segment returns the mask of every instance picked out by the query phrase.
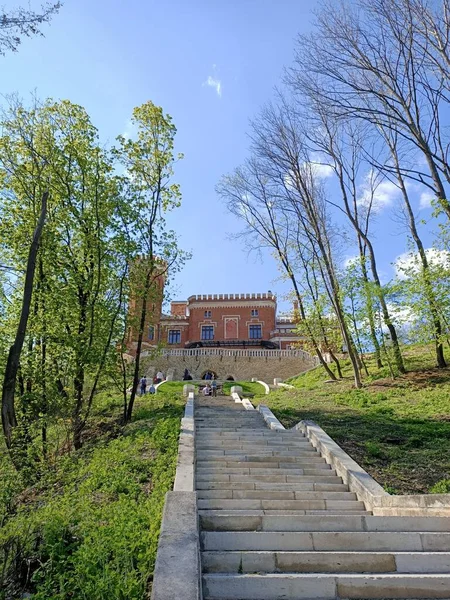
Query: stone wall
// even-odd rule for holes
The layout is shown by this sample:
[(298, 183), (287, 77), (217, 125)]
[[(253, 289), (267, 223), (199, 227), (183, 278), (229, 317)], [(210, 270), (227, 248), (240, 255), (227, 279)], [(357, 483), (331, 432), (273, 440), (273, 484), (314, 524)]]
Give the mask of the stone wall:
[(173, 380), (181, 380), (186, 367), (194, 379), (200, 379), (207, 370), (214, 372), (219, 380), (225, 380), (230, 377), (237, 381), (255, 378), (271, 383), (275, 377), (286, 379), (305, 371), (315, 366), (313, 359), (306, 356), (274, 356), (274, 351), (269, 351), (266, 356), (245, 356), (233, 355), (229, 356), (219, 355), (176, 356), (164, 354), (153, 359), (147, 358), (145, 362), (148, 377), (152, 376), (156, 370), (162, 370), (165, 375), (173, 368)]

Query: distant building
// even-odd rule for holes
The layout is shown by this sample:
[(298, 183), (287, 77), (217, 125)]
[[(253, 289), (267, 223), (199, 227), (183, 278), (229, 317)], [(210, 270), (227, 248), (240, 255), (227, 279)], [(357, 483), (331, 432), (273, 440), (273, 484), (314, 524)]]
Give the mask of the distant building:
[[(236, 348), (259, 347), (270, 349), (288, 349), (299, 346), (300, 339), (296, 332), (296, 323), (299, 314), (295, 306), (291, 315), (277, 317), (277, 297), (271, 292), (266, 293), (240, 294), (194, 295), (183, 301), (172, 301), (170, 315), (156, 313), (162, 306), (158, 302), (151, 307), (155, 311), (147, 321), (143, 349), (162, 343), (169, 348), (222, 347), (232, 347)], [(128, 345), (131, 353), (136, 345), (136, 332), (130, 330)], [(131, 312), (135, 305), (130, 304)]]

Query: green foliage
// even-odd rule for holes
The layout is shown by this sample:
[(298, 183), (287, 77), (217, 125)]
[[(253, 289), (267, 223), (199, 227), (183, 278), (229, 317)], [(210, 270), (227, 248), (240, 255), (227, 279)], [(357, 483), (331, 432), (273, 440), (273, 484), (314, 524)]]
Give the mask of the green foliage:
[[(19, 314), (24, 277), (24, 267), (44, 192), (49, 189), (48, 214), (39, 247), (32, 302), (20, 367), (20, 382), (16, 391), (16, 408), (19, 424), (15, 431), (16, 465), (32, 469), (33, 457), (44, 459), (54, 449), (48, 441), (50, 431), (59, 421), (70, 422), (74, 447), (81, 447), (97, 390), (114, 379), (121, 384), (125, 406), (131, 374), (127, 371), (124, 379), (118, 371), (118, 354), (133, 323), (127, 323), (129, 300), (131, 289), (130, 265), (152, 265), (151, 288), (155, 265), (164, 270), (166, 279), (181, 266), (186, 256), (178, 247), (175, 233), (165, 228), (164, 212), (180, 205), (180, 188), (173, 181), (175, 127), (170, 117), (150, 101), (133, 110), (133, 122), (137, 128), (136, 139), (117, 138), (117, 147), (104, 148), (97, 131), (84, 108), (67, 100), (56, 102), (50, 99), (27, 107), (13, 98), (0, 116), (0, 261), (14, 272), (14, 277), (0, 279), (0, 324), (2, 328), (0, 350), (7, 349), (13, 338)], [(146, 303), (156, 302), (151, 294), (147, 294)]]
[(405, 360), (409, 373), (392, 381), (386, 369), (377, 371), (373, 356), (367, 359), (372, 376), (361, 390), (352, 389), (350, 365), (343, 363), (344, 382), (324, 383), (327, 376), (320, 367), (290, 380), (296, 390), (276, 390), (266, 397), (265, 401), (285, 426), (290, 427), (303, 419), (310, 419), (315, 421), (382, 485), (399, 493), (427, 493), (437, 481), (448, 478), (450, 470), (450, 424), (448, 420), (450, 401), (450, 374), (447, 370), (432, 369), (434, 362), (433, 349), (426, 346), (405, 347)]
[[(6, 567), (1, 584), (0, 599), (20, 598), (24, 589), (36, 600), (91, 599), (95, 600), (124, 599), (140, 599), (144, 597), (154, 564), (165, 493), (171, 488), (175, 473), (180, 419), (182, 411), (182, 401), (166, 399), (160, 400), (153, 397), (152, 407), (137, 412), (135, 420), (116, 439), (100, 438), (92, 445), (72, 456), (65, 456), (45, 472), (40, 483), (25, 491), (26, 502), (18, 502), (17, 489), (15, 510), (11, 510), (11, 496), (3, 508), (8, 514), (0, 534), (0, 556)], [(7, 481), (14, 478), (11, 470)]]
[(375, 442), (370, 441), (366, 441), (368, 442), (365, 442), (365, 446), (366, 452), (368, 456), (380, 459), (382, 459), (386, 458), (386, 455), (380, 446), (380, 445)]
[(429, 492), (433, 494), (450, 494), (450, 479), (442, 479), (430, 488)]

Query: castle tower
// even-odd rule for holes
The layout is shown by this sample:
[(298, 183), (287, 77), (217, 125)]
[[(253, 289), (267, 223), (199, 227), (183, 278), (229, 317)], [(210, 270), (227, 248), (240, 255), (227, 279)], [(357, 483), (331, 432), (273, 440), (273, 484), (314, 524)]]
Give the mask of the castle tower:
[(162, 305), (164, 297), (165, 274), (166, 266), (163, 261), (155, 261), (156, 265), (150, 265), (149, 260), (143, 257), (137, 257), (130, 268), (130, 294), (128, 310), (128, 327), (126, 347), (129, 353), (134, 355), (136, 350), (146, 285), (146, 277), (150, 274), (150, 287), (147, 292), (146, 305), (146, 312), (143, 336), (142, 350), (148, 349), (157, 345), (160, 339), (161, 333), (159, 324), (162, 316)]

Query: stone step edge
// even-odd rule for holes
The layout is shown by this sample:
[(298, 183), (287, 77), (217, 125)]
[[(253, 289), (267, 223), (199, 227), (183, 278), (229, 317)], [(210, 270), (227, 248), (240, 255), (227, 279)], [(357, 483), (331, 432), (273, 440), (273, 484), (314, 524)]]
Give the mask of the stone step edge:
[[(201, 527), (205, 530), (205, 524), (214, 528), (209, 531), (245, 531), (296, 532), (335, 532), (339, 531), (350, 532), (398, 532), (437, 533), (450, 532), (450, 519), (445, 517), (399, 517), (395, 516), (381, 517), (370, 515), (341, 515), (337, 523), (333, 515), (300, 515), (286, 519), (281, 515), (268, 516), (262, 511), (243, 511), (241, 515), (231, 511), (199, 511)], [(230, 525), (234, 525), (237, 529), (232, 529)]]
[(319, 426), (313, 421), (305, 420), (298, 423), (291, 431), (299, 430), (306, 435), (312, 444), (348, 486), (366, 505), (367, 509), (380, 516), (388, 515), (395, 516), (407, 515), (416, 516), (424, 516), (428, 514), (436, 516), (450, 516), (450, 494), (397, 495), (391, 496)]
[(276, 600), (280, 598), (280, 588), (284, 591), (282, 598), (286, 600), (304, 600), (308, 599), (333, 600), (338, 598), (359, 599), (364, 598), (381, 599), (386, 598), (445, 599), (449, 598), (450, 582), (450, 574), (402, 574), (398, 573), (388, 574), (270, 574), (261, 575), (212, 573), (203, 575), (204, 600), (254, 600), (259, 597), (268, 600)]
[(436, 552), (368, 551), (257, 551), (222, 551), (202, 551), (201, 558), (204, 573), (284, 573), (288, 574), (303, 573), (313, 574), (318, 573), (358, 573), (363, 574), (394, 573), (413, 574), (417, 573), (430, 574), (450, 574), (450, 552)]

